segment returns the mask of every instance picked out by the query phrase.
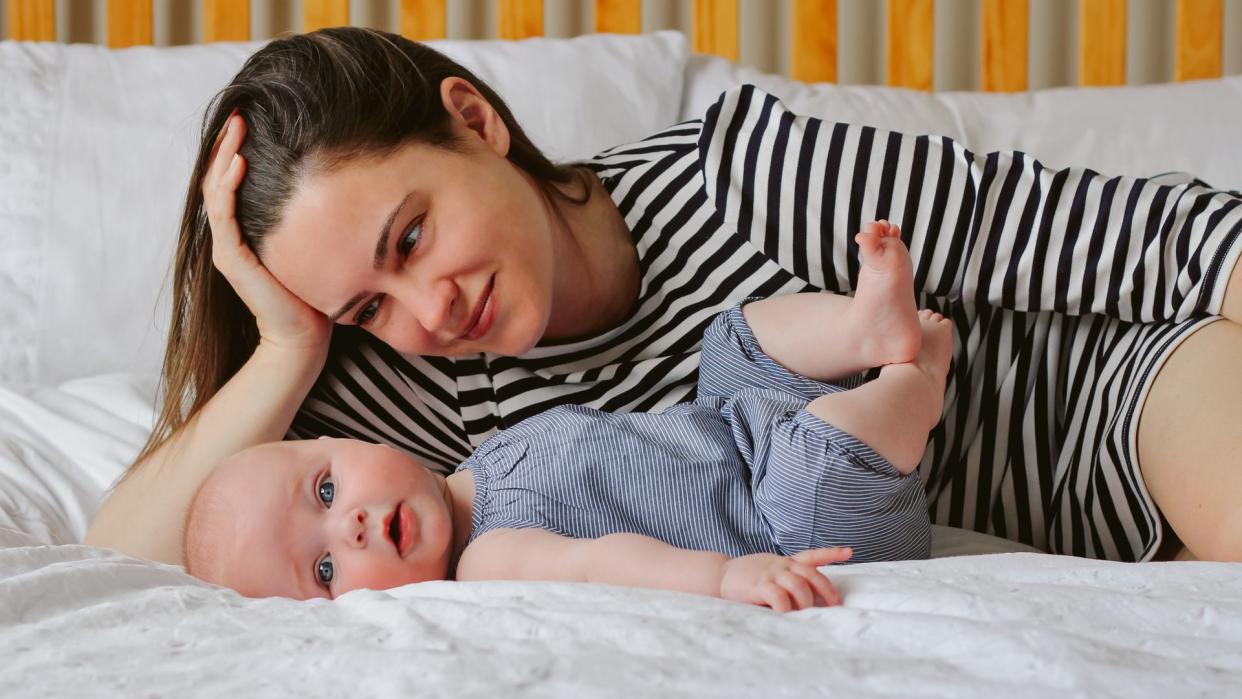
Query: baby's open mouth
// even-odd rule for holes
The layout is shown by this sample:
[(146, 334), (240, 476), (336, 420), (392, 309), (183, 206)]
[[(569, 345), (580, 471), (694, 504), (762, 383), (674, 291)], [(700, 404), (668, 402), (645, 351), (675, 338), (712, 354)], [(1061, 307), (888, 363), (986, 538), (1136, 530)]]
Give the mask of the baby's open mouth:
[(398, 554), (400, 554), (400, 505), (399, 503), (390, 516), (389, 520), (388, 533), (393, 544), (396, 549)]

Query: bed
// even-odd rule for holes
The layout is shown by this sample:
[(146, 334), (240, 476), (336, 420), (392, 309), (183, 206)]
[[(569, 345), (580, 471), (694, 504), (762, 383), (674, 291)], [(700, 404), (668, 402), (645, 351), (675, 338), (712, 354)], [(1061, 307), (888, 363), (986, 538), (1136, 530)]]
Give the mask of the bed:
[[(204, 44), (120, 48), (84, 44), (0, 41), (0, 696), (394, 694), (786, 695), (838, 694), (848, 696), (1234, 695), (1242, 685), (1242, 565), (1204, 562), (1113, 563), (1045, 554), (995, 536), (934, 527), (932, 561), (852, 565), (828, 572), (844, 595), (844, 606), (788, 614), (670, 592), (546, 583), (428, 583), (385, 591), (354, 591), (332, 602), (248, 599), (191, 578), (181, 569), (78, 544), (106, 490), (137, 453), (152, 423), (167, 307), (167, 267), (201, 110), (259, 43), (246, 40), (234, 13), (246, 3), (203, 0)], [(400, 31), (425, 39), (480, 73), (505, 97), (536, 143), (561, 160), (581, 157), (698, 116), (722, 90), (748, 81), (780, 97), (795, 112), (892, 129), (949, 135), (977, 150), (1019, 148), (1055, 165), (1082, 165), (1130, 176), (1188, 172), (1218, 187), (1242, 189), (1237, 114), (1242, 114), (1242, 76), (1220, 77), (1220, 1), (1178, 2), (1177, 36), (1217, 22), (1214, 69), (1211, 50), (1190, 40), (1169, 84), (1126, 86), (1115, 62), (1116, 35), (1103, 56), (1081, 59), (1080, 83), (1091, 86), (1025, 91), (1025, 2), (982, 2), (982, 90), (930, 92), (930, 47), (889, 56), (887, 86), (835, 85), (836, 2), (797, 2), (783, 7), (797, 21), (789, 76), (769, 73), (729, 60), (737, 56), (738, 16), (735, 2), (696, 2), (690, 36), (672, 30), (512, 41), (541, 31), (543, 3), (501, 2), (498, 40), (444, 39), (444, 2), (400, 2)], [(8, 0), (8, 36), (25, 39), (56, 39), (51, 1)], [(890, 42), (909, 45), (932, 29), (931, 0), (889, 0)], [(150, 18), (140, 22), (144, 2), (109, 2), (108, 44), (151, 42)], [(1126, 3), (1082, 0), (1082, 40), (1099, 44)], [(598, 2), (597, 28), (614, 32), (642, 29), (639, 2)], [(348, 3), (303, 1), (307, 28), (348, 21)], [(564, 132), (564, 111), (590, 127)]]

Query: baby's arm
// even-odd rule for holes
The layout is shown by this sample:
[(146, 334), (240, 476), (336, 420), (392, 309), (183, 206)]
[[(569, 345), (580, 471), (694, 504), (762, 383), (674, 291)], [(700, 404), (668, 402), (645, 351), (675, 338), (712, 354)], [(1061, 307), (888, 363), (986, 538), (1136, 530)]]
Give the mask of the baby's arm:
[(815, 567), (848, 560), (851, 550), (838, 548), (808, 550), (791, 557), (760, 553), (731, 559), (719, 553), (681, 549), (652, 538), (635, 534), (614, 534), (596, 539), (574, 539), (538, 529), (505, 529), (487, 533), (467, 547), (457, 567), (458, 580), (521, 579), (591, 582), (682, 591), (768, 606), (778, 611), (840, 604), (840, 598), (833, 585)]

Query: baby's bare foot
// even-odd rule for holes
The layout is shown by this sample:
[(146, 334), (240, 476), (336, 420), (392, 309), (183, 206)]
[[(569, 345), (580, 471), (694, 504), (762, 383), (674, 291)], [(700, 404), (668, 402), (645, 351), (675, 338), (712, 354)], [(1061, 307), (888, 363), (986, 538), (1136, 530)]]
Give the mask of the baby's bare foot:
[(952, 322), (940, 314), (928, 309), (918, 310), (917, 316), (922, 335), (921, 347), (912, 362), (927, 378), (930, 389), (929, 415), (933, 416), (929, 428), (938, 422), (942, 414), (947, 375), (953, 352), (953, 343)]
[(866, 223), (855, 239), (859, 246), (863, 263), (860, 269), (858, 285), (850, 311), (855, 320), (854, 327), (864, 330), (860, 340), (864, 360), (873, 366), (913, 361), (924, 338), (916, 310), (913, 288), (913, 273), (910, 255), (901, 239), (898, 227), (885, 221)]

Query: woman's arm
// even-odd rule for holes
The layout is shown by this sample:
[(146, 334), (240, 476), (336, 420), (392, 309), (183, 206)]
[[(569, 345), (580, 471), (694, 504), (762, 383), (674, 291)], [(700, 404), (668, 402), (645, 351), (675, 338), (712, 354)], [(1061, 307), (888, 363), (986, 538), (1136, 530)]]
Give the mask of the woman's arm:
[(196, 490), (218, 462), (246, 447), (283, 438), (322, 368), (327, 355), (331, 326), (326, 317), (294, 296), (271, 275), (244, 240), (235, 217), (236, 191), (244, 176), (246, 163), (238, 151), (247, 133), (243, 118), (233, 113), (226, 122), (211, 151), (202, 183), (203, 204), (210, 224), (211, 262), (255, 317), (260, 337), (257, 348), (244, 365), (194, 414), (157, 449), (135, 465), (104, 502), (87, 533), (86, 544), (115, 548), (127, 553), (167, 563), (183, 564), (182, 535), (185, 515)]
[(732, 559), (715, 552), (681, 549), (647, 536), (626, 533), (612, 534), (596, 539), (574, 539), (538, 529), (508, 529), (489, 532), (471, 544), (462, 555), (457, 571), (459, 580), (512, 579), (578, 581), (682, 591), (771, 607), (778, 611), (840, 604), (840, 596), (816, 566), (848, 560), (850, 549), (813, 549), (788, 557), (770, 554), (755, 554)]
[(219, 461), (251, 445), (282, 439), (324, 363), (323, 353), (289, 351), (261, 345), (247, 362), (197, 414), (147, 459), (137, 464), (127, 478), (120, 482), (106, 499), (87, 532), (85, 544), (116, 549), (139, 557), (182, 566), (182, 528), (189, 505), (200, 484)]

